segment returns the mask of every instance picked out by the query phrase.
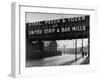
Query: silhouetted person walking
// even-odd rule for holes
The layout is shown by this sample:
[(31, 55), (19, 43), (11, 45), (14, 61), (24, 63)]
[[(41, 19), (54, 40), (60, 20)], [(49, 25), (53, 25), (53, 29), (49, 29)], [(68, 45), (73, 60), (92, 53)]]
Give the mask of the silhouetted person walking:
[(82, 50), (82, 56), (84, 59), (84, 52)]
[(87, 56), (87, 52), (85, 52), (85, 56)]

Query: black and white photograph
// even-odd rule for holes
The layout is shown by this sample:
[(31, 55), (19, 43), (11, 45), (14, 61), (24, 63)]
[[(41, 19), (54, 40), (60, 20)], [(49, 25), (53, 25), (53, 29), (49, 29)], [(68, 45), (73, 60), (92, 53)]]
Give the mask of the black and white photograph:
[(25, 66), (26, 68), (35, 67), (52, 66), (67, 66), (72, 65), (70, 66), (77, 65), (89, 65), (90, 63), (90, 55), (91, 55), (89, 50), (90, 46), (90, 15), (82, 14), (72, 14), (50, 13), (49, 13), (31, 12), (25, 12), (25, 45), (26, 43), (25, 48), (26, 55), (25, 58)]

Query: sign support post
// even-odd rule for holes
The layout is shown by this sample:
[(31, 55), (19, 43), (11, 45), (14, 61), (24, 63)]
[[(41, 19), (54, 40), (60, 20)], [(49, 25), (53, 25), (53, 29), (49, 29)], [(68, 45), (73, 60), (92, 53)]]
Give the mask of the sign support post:
[(75, 39), (75, 60), (77, 60), (77, 39)]
[[(83, 55), (83, 37), (82, 39), (82, 53)], [(84, 56), (82, 56), (82, 57), (83, 57)]]

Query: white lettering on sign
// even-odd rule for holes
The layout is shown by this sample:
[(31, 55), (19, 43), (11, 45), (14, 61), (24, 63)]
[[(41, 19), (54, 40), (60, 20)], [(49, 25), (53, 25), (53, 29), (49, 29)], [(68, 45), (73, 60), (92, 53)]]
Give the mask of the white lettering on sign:
[(44, 25), (49, 24), (61, 23), (62, 21), (62, 23), (69, 22), (80, 21), (85, 20), (86, 17), (84, 16), (80, 16), (82, 17), (76, 17), (66, 18), (60, 19), (50, 20), (42, 22), (43, 21), (31, 23), (29, 23), (30, 28), (32, 26), (36, 26), (46, 24)]
[(29, 35), (36, 34), (42, 34), (42, 30), (32, 30), (34, 31), (29, 31)]
[(70, 21), (74, 22), (72, 21), (78, 21), (85, 20), (85, 16), (81, 16), (83, 17), (78, 17), (68, 18), (69, 23)]
[(86, 26), (79, 26), (75, 27), (72, 27), (72, 31), (82, 31), (86, 30)]
[(55, 32), (55, 29), (44, 29), (44, 33), (46, 34), (47, 33), (51, 33)]
[(66, 27), (68, 28), (61, 28), (61, 31), (64, 32), (70, 31), (70, 27)]

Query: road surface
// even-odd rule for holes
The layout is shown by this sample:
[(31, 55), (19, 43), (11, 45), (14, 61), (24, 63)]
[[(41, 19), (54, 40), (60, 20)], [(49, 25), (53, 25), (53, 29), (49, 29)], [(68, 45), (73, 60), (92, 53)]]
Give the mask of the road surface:
[[(66, 54), (64, 55), (56, 56), (42, 59), (38, 60), (27, 60), (26, 63), (26, 67), (30, 67), (39, 66), (55, 66), (62, 65), (66, 65), (68, 64), (66, 63), (71, 64), (71, 62), (75, 62), (75, 54)], [(78, 59), (81, 58), (81, 54), (77, 54), (77, 57)]]

